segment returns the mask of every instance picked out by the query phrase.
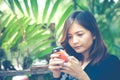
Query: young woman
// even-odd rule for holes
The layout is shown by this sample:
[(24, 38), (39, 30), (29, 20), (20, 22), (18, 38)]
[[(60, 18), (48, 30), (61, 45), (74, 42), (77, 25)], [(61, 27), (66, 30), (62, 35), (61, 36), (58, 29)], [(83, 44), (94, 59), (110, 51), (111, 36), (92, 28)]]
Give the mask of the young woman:
[(65, 22), (63, 30), (63, 32), (61, 40), (61, 44), (66, 51), (67, 52), (69, 61), (67, 62), (66, 62), (58, 57), (61, 55), (57, 54), (51, 54), (51, 58), (49, 62), (49, 69), (52, 71), (54, 79), (52, 80), (120, 80), (120, 61), (117, 57), (112, 55), (108, 53), (107, 48), (102, 38), (96, 21), (94, 17), (90, 12), (86, 11), (76, 11), (71, 14)]

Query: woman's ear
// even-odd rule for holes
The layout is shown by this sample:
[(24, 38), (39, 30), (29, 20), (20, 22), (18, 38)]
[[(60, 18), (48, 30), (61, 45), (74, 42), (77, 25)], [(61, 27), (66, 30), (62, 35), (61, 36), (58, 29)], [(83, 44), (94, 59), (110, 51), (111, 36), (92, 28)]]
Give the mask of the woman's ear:
[(95, 34), (93, 32), (92, 34), (93, 40), (97, 39), (96, 38)]
[(93, 40), (97, 39), (95, 38), (97, 37), (93, 36)]

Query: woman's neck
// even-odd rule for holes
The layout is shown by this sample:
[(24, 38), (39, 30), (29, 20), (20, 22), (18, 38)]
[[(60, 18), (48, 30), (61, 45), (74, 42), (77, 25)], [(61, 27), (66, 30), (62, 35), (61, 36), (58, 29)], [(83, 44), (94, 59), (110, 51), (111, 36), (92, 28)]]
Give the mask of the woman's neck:
[(82, 66), (81, 64), (83, 70), (91, 61), (90, 59), (87, 59), (82, 61)]
[(83, 55), (82, 65), (82, 69), (83, 69), (90, 63), (91, 59), (89, 59), (89, 52), (85, 52), (81, 54)]
[(82, 53), (83, 57), (83, 62), (89, 61), (89, 52), (86, 52)]

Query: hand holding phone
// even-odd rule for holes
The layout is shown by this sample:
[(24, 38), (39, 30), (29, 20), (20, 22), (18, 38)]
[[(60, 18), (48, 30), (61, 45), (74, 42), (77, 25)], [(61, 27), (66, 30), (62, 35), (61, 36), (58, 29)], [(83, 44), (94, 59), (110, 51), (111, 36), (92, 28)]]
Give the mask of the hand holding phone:
[(65, 62), (68, 62), (68, 57), (66, 56), (68, 56), (66, 52), (63, 47), (56, 47), (58, 48), (54, 48), (52, 52), (56, 54), (60, 54), (59, 58), (65, 60)]

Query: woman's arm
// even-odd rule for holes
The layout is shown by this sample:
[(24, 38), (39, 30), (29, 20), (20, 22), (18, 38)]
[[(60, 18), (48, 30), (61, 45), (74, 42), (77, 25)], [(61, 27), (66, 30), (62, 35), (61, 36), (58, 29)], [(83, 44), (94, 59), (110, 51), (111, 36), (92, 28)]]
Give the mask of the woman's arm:
[(77, 74), (76, 77), (78, 80), (90, 80), (89, 76), (83, 71), (83, 73), (81, 75)]

